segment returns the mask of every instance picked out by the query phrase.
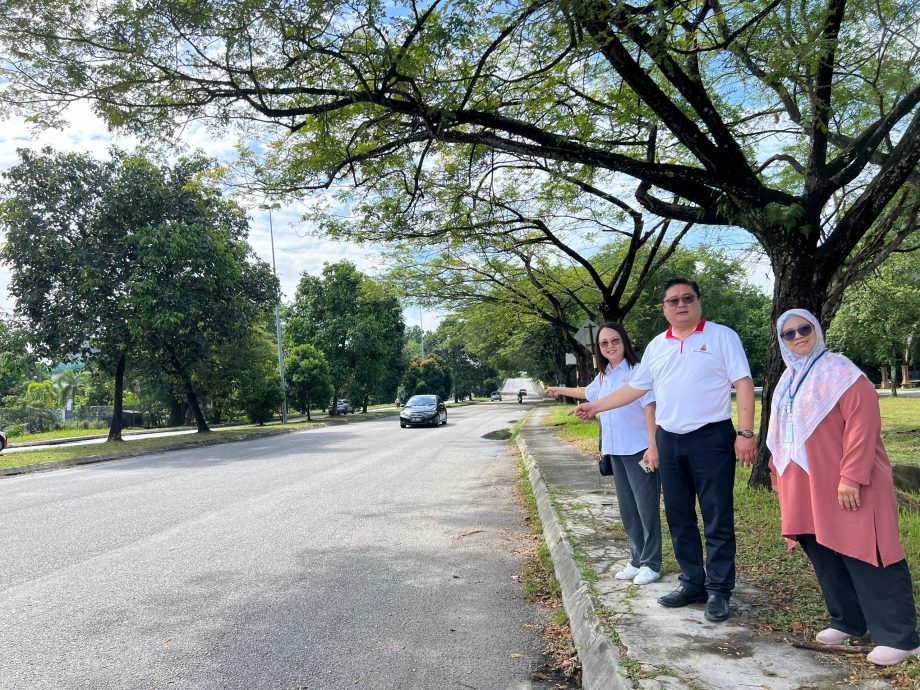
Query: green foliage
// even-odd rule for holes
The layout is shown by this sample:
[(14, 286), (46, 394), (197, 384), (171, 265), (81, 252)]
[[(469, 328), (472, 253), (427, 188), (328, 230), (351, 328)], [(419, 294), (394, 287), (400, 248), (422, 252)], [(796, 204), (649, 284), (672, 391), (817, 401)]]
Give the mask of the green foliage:
[(444, 365), (436, 355), (430, 355), (423, 359), (414, 357), (405, 373), (401, 385), (407, 397), (420, 394), (427, 394), (438, 395), (445, 399), (449, 397), (452, 389), (452, 381), (451, 376)]
[(502, 385), (497, 372), (468, 348), (467, 325), (459, 317), (451, 316), (441, 321), (436, 332), (427, 338), (429, 351), (437, 355), (442, 361), (451, 374), (454, 400), (458, 402), (470, 396), (485, 396)]
[(311, 408), (322, 408), (334, 393), (329, 366), (321, 352), (313, 345), (307, 343), (290, 347), (285, 356), (285, 373), (287, 384), (288, 400), (290, 407), (303, 411), (309, 415)]
[(337, 399), (347, 392), (359, 405), (371, 397), (381, 400), (392, 400), (402, 367), (402, 349), (404, 326), (399, 302), (379, 284), (363, 275), (349, 262), (325, 264), (321, 276), (302, 275), (293, 303), (288, 309), (285, 336), (289, 346), (312, 344), (323, 356), (328, 364), (330, 381)]
[(842, 352), (867, 368), (890, 367), (894, 376), (900, 377), (899, 364), (906, 361), (915, 370), (920, 353), (920, 252), (894, 255), (868, 278), (847, 288), (842, 305), (827, 333), (828, 347)]
[(0, 398), (11, 395), (17, 395), (20, 391), (22, 384), (30, 378), (36, 371), (38, 365), (36, 359), (28, 347), (28, 333), (11, 322), (0, 320)]
[[(99, 162), (84, 154), (57, 154), (46, 148), (41, 152), (20, 151), (20, 163), (7, 173), (7, 199), (0, 210), (0, 219), (8, 234), (2, 257), (12, 270), (11, 293), (17, 297), (17, 310), (31, 323), (30, 337), (40, 353), (59, 360), (79, 353), (83, 360), (111, 374), (122, 357), (147, 358), (176, 378), (203, 426), (194, 391), (193, 374), (220, 344), (243, 338), (277, 295), (277, 283), (265, 263), (256, 261), (247, 242), (247, 220), (241, 209), (223, 199), (211, 180), (212, 164), (199, 155), (162, 168), (147, 158), (114, 152), (111, 162)], [(115, 385), (116, 406), (120, 405), (121, 383)], [(115, 415), (113, 430), (121, 423)]]
[(58, 401), (58, 396), (57, 391), (51, 381), (36, 382), (34, 381), (28, 384), (26, 391), (23, 397), (23, 402), (26, 406), (51, 408), (56, 406)]

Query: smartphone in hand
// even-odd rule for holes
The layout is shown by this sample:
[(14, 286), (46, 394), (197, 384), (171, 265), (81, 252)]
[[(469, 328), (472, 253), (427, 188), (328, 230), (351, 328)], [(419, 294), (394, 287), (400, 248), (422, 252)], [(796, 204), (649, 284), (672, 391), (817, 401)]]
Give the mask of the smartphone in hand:
[(646, 473), (650, 473), (654, 471), (654, 470), (645, 458), (642, 458), (638, 464)]

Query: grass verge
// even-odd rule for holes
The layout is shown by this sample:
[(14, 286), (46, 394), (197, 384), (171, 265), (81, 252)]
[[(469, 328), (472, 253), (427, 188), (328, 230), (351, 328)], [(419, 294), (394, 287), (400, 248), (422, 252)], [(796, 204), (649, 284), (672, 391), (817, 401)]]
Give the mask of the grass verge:
[(543, 527), (524, 461), (519, 458), (519, 476), (516, 486), (516, 493), (526, 512), (526, 519), (531, 529), (530, 546), (523, 550), (522, 554), (525, 558), (525, 563), (520, 579), (524, 595), (529, 601), (538, 602), (550, 611), (551, 618), (542, 631), (545, 645), (544, 652), (551, 660), (549, 671), (563, 680), (565, 684), (557, 687), (581, 687), (581, 666), (577, 656), (566, 612), (562, 603), (561, 587), (556, 577), (549, 549), (543, 538)]
[(105, 443), (77, 446), (43, 446), (30, 450), (0, 455), (0, 469), (33, 465), (41, 463), (96, 458), (112, 459), (175, 449), (193, 448), (311, 429), (325, 426), (358, 422), (362, 420), (392, 414), (392, 412), (369, 413), (365, 415), (353, 416), (342, 416), (311, 421), (300, 421), (282, 425), (278, 424), (262, 426), (219, 428), (205, 434), (196, 433), (165, 437), (139, 438), (134, 434), (131, 440), (118, 443)]
[[(736, 561), (739, 577), (757, 586), (764, 594), (753, 606), (755, 624), (761, 628), (781, 633), (795, 644), (813, 640), (815, 633), (826, 626), (828, 615), (812, 568), (800, 547), (788, 552), (785, 539), (781, 535), (779, 507), (775, 496), (771, 491), (750, 489), (747, 485), (751, 469), (738, 467), (734, 489), (737, 549)], [(557, 434), (586, 454), (585, 471), (594, 471), (594, 459), (597, 453), (597, 425), (566, 416), (570, 406), (551, 407), (544, 417), (545, 423), (555, 426)], [(853, 658), (853, 679), (860, 682), (875, 679), (885, 680), (898, 688), (920, 688), (920, 659), (915, 658), (897, 667), (881, 670), (858, 657)], [(913, 578), (914, 599), (920, 621), (920, 511), (901, 508), (900, 513), (901, 540)], [(678, 573), (679, 569), (675, 560), (666, 521), (662, 515), (663, 573)], [(901, 416), (905, 409), (915, 409), (920, 416), (920, 399), (894, 400)], [(912, 420), (901, 418), (893, 420), (882, 418), (887, 427), (910, 426)], [(626, 536), (622, 528), (613, 528), (610, 537), (626, 542)], [(883, 415), (889, 412), (893, 406), (882, 404)], [(892, 402), (883, 398), (881, 403)], [(900, 406), (909, 400), (911, 404)]]

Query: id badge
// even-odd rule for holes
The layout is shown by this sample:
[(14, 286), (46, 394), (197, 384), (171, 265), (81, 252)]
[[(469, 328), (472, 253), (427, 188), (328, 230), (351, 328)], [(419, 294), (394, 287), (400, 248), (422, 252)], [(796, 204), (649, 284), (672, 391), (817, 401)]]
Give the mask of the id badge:
[(783, 439), (784, 443), (793, 443), (793, 425), (791, 420), (785, 422), (784, 427)]

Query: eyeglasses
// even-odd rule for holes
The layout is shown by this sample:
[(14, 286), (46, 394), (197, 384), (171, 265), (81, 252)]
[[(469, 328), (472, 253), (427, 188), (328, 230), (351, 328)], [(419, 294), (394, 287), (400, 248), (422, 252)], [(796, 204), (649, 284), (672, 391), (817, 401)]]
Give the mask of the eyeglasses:
[(803, 324), (797, 328), (784, 331), (781, 334), (782, 339), (786, 341), (791, 341), (795, 338), (797, 334), (802, 337), (807, 337), (813, 332), (813, 326), (809, 324)]
[(603, 349), (613, 348), (619, 346), (622, 342), (622, 338), (614, 338), (610, 340), (602, 340), (598, 343), (600, 348)]
[(698, 297), (694, 294), (689, 294), (689, 293), (679, 297), (675, 297), (663, 300), (664, 304), (671, 308), (676, 308), (681, 303), (685, 305), (693, 304)]

